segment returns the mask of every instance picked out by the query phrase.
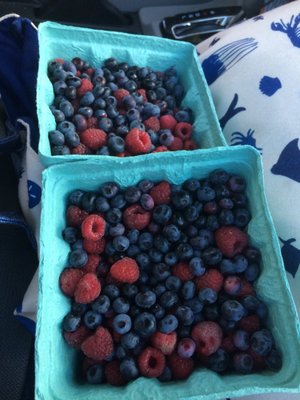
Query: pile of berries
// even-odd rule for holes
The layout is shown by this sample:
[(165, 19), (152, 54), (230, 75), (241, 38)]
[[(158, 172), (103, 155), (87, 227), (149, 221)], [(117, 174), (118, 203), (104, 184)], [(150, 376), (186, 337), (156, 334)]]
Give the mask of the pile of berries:
[(246, 191), (246, 182), (242, 176), (229, 174), (224, 169), (215, 169), (204, 179), (189, 179), (181, 184), (171, 184), (166, 181), (154, 182), (144, 179), (134, 186), (123, 188), (113, 182), (106, 182), (97, 190), (89, 192), (77, 189), (69, 194), (66, 214), (67, 226), (63, 231), (63, 238), (70, 246), (68, 265), (61, 273), (59, 281), (62, 292), (71, 299), (71, 308), (62, 321), (64, 339), (69, 345), (80, 350), (83, 357), (83, 373), (89, 383), (109, 383), (113, 385), (123, 385), (141, 376), (158, 379), (162, 382), (187, 378), (196, 367), (203, 366), (218, 373), (235, 372), (245, 374), (267, 368), (275, 372), (281, 368), (282, 361), (271, 332), (266, 325), (268, 309), (256, 293), (254, 284), (261, 272), (261, 255), (258, 249), (250, 245), (246, 229), (251, 218)]
[(56, 129), (49, 132), (49, 138), (52, 155), (83, 154), (109, 155), (122, 157), (157, 152), (181, 150), (192, 150), (198, 147), (192, 138), (193, 128), (193, 114), (190, 108), (181, 106), (181, 102), (184, 96), (184, 89), (180, 82), (176, 69), (172, 67), (163, 72), (154, 70), (149, 67), (130, 66), (125, 62), (119, 62), (113, 58), (106, 59), (101, 67), (92, 68), (88, 62), (77, 57), (69, 61), (56, 59), (48, 63), (48, 75), (53, 85), (54, 99), (51, 109), (56, 121)]

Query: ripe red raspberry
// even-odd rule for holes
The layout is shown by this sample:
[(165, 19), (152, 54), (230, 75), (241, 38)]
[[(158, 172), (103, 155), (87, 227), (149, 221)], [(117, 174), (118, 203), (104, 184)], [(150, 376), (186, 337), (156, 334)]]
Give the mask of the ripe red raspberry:
[(178, 137), (174, 137), (174, 139), (172, 143), (168, 146), (169, 150), (174, 151), (182, 150), (183, 148), (183, 143), (182, 139)]
[(82, 97), (86, 92), (91, 91), (92, 91), (93, 87), (93, 86), (92, 82), (88, 79), (87, 78), (83, 78), (82, 80), (81, 78), (81, 85), (78, 89), (77, 87), (77, 95), (78, 97)]
[(81, 349), (86, 356), (95, 360), (101, 361), (108, 357), (112, 354), (113, 350), (113, 340), (111, 335), (107, 329), (101, 326), (100, 326), (93, 335), (92, 335), (85, 340), (84, 341), (81, 346)]
[(83, 276), (85, 272), (82, 269), (78, 268), (70, 268), (68, 267), (63, 270), (60, 275), (59, 282), (60, 287), (62, 291), (65, 295), (69, 297), (73, 297), (74, 295), (75, 290), (78, 284), (78, 283)]
[(87, 69), (86, 72), (90, 77), (94, 74), (94, 69), (90, 67), (90, 68)]
[(152, 335), (151, 340), (152, 346), (158, 349), (165, 355), (171, 355), (174, 350), (176, 346), (177, 340), (177, 335), (175, 331), (173, 333), (167, 334), (159, 332), (156, 332)]
[(171, 370), (174, 379), (186, 379), (193, 372), (194, 368), (194, 360), (191, 358), (183, 358), (179, 356), (175, 351), (174, 353), (167, 357), (168, 364)]
[(73, 227), (77, 227), (81, 226), (81, 225), (84, 220), (88, 215), (89, 214), (85, 211), (76, 206), (72, 205), (71, 205), (67, 208), (66, 215), (67, 225)]
[(130, 130), (125, 139), (125, 145), (127, 150), (134, 155), (143, 154), (147, 153), (150, 151), (152, 144), (150, 137), (148, 133), (137, 128), (134, 128)]
[(138, 94), (142, 95), (144, 102), (147, 102), (148, 100), (146, 93), (146, 90), (141, 88), (142, 89), (139, 89), (137, 90)]
[(91, 117), (86, 119), (87, 123), (87, 129), (92, 128), (97, 128), (98, 124), (98, 119), (95, 117)]
[(218, 247), (225, 257), (232, 258), (238, 254), (241, 254), (248, 244), (248, 239), (247, 234), (238, 228), (234, 226), (223, 226), (215, 231), (215, 237), (216, 243)]
[(90, 254), (102, 254), (105, 248), (106, 242), (104, 237), (100, 238), (102, 239), (96, 241), (85, 238), (83, 240), (83, 247), (86, 252)]
[(181, 261), (172, 267), (172, 274), (177, 277), (183, 282), (189, 281), (189, 280), (193, 279), (194, 275), (192, 271), (187, 262)]
[(119, 260), (112, 265), (110, 270), (110, 274), (112, 277), (120, 282), (127, 283), (133, 283), (138, 280), (140, 274), (139, 267), (135, 260), (131, 258), (127, 257), (123, 257), (125, 258)]
[(123, 216), (123, 220), (125, 225), (128, 229), (136, 229), (141, 230), (148, 226), (150, 222), (151, 218), (151, 214), (147, 211), (137, 204), (133, 204), (124, 210)]
[(169, 129), (173, 132), (177, 124), (177, 122), (175, 118), (171, 115), (162, 115), (159, 120), (161, 129)]
[(152, 130), (156, 132), (160, 130), (160, 126), (159, 119), (156, 117), (152, 116), (142, 122), (147, 130), (151, 129)]
[(121, 105), (124, 97), (130, 94), (126, 89), (117, 89), (117, 90), (113, 92), (113, 94), (116, 99), (118, 104)]
[(76, 302), (86, 304), (90, 303), (98, 297), (101, 291), (101, 286), (100, 282), (97, 277), (94, 273), (88, 272), (80, 279), (75, 290), (74, 294), (74, 298)]
[(64, 59), (60, 58), (56, 58), (55, 57), (54, 62), (58, 62), (62, 64), (64, 64), (65, 60), (64, 62)]
[(242, 318), (238, 323), (239, 328), (244, 330), (251, 334), (261, 329), (261, 325), (259, 317), (257, 315), (253, 314), (254, 315), (249, 315)]
[(84, 155), (90, 154), (91, 152), (89, 148), (82, 143), (79, 144), (79, 145), (71, 149), (71, 154)]
[(238, 295), (235, 296), (240, 297), (241, 297), (249, 295), (255, 295), (256, 293), (254, 288), (252, 284), (249, 282), (243, 279), (241, 279), (241, 289)]
[(155, 348), (151, 347), (146, 347), (138, 357), (138, 365), (141, 375), (151, 378), (155, 378), (160, 376), (164, 370), (166, 362), (164, 354), (159, 350)]
[(171, 187), (168, 181), (161, 181), (161, 182), (153, 187), (150, 191), (150, 196), (153, 198), (155, 205), (167, 204), (170, 203), (171, 197)]
[(186, 139), (188, 140), (184, 140), (183, 145), (183, 150), (194, 150), (198, 148), (198, 147), (197, 143), (194, 140), (190, 139)]
[(184, 122), (178, 122), (174, 130), (174, 136), (180, 137), (183, 141), (184, 141), (191, 138), (193, 127), (190, 123)]
[(168, 151), (168, 148), (166, 146), (162, 145), (157, 147), (155, 148), (157, 149), (153, 150), (153, 153), (156, 153)]
[(99, 241), (104, 236), (106, 224), (105, 220), (100, 216), (95, 214), (90, 214), (89, 216), (85, 218), (81, 225), (81, 229), (82, 237), (90, 240)]
[(82, 342), (90, 336), (91, 332), (90, 330), (83, 325), (80, 325), (77, 330), (73, 332), (68, 332), (64, 331), (63, 336), (67, 343), (72, 347), (80, 350)]
[(222, 289), (224, 279), (223, 275), (216, 269), (212, 268), (208, 270), (207, 270), (205, 274), (195, 279), (197, 290), (199, 290), (202, 288), (210, 288), (218, 292)]
[(80, 135), (80, 139), (83, 144), (92, 150), (97, 150), (101, 147), (106, 144), (107, 140), (107, 134), (102, 130), (101, 129), (89, 128), (81, 133)]
[(112, 361), (107, 363), (104, 368), (104, 372), (106, 379), (106, 381), (110, 384), (114, 386), (123, 386), (125, 383), (120, 371), (120, 361), (118, 360), (114, 360)]
[(222, 342), (223, 334), (221, 327), (215, 322), (211, 321), (203, 321), (196, 324), (193, 328), (191, 334), (192, 339), (196, 342), (196, 353), (200, 356), (208, 356), (214, 353), (220, 347)]
[(86, 264), (84, 265), (83, 270), (86, 272), (91, 272), (96, 273), (98, 265), (99, 265), (100, 258), (99, 255), (95, 254), (89, 254), (88, 256), (88, 260)]

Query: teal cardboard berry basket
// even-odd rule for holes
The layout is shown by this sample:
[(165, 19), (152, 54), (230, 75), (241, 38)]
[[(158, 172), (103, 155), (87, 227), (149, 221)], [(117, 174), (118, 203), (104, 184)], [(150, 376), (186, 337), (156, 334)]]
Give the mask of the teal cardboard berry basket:
[(114, 57), (131, 65), (146, 66), (162, 72), (173, 65), (177, 70), (186, 93), (181, 104), (192, 109), (195, 117), (193, 138), (201, 148), (207, 148), (225, 145), (225, 140), (222, 134), (211, 96), (194, 46), (188, 43), (181, 42), (155, 37), (88, 29), (68, 26), (50, 22), (40, 23), (38, 31), (39, 47), (40, 56), (37, 83), (37, 110), (40, 134), (39, 153), (42, 163), (46, 166), (67, 161), (102, 158), (108, 161), (117, 158), (112, 156), (85, 155), (74, 155), (52, 156), (48, 136), (48, 132), (56, 128), (55, 120), (49, 107), (53, 103), (54, 97), (52, 85), (47, 75), (47, 67), (49, 62), (56, 58), (62, 58), (69, 61), (75, 57), (80, 57), (88, 61), (94, 67), (101, 65), (104, 60), (110, 57)]
[[(36, 400), (63, 400), (67, 399), (86, 400), (116, 400), (120, 398), (134, 400), (141, 399), (150, 400), (204, 400), (246, 395), (276, 392), (299, 392), (300, 382), (300, 335), (299, 322), (286, 277), (278, 241), (266, 199), (264, 189), (261, 158), (258, 152), (248, 145), (247, 146), (223, 147), (190, 153), (188, 158), (181, 152), (158, 154), (160, 162), (134, 157), (128, 162), (120, 159), (117, 165), (112, 164), (109, 169), (99, 160), (71, 163), (53, 166), (43, 172), (43, 185), (40, 250), (39, 287), (35, 358), (36, 366)], [(221, 376), (204, 368), (195, 370), (187, 380), (161, 384), (157, 379), (140, 378), (124, 387), (119, 388), (108, 385), (93, 385), (80, 383), (76, 377), (78, 352), (67, 345), (62, 336), (61, 323), (70, 306), (70, 301), (61, 293), (58, 282), (61, 271), (66, 266), (69, 247), (62, 238), (62, 231), (65, 226), (65, 213), (67, 196), (73, 189), (96, 190), (103, 182), (114, 181), (124, 187), (132, 185), (146, 178), (156, 181), (165, 180), (175, 183), (180, 183), (191, 177), (201, 179), (217, 168), (222, 168), (231, 173), (240, 174), (247, 179), (247, 195), (250, 201), (250, 208), (252, 219), (248, 227), (248, 232), (252, 244), (260, 249), (262, 256), (262, 272), (256, 285), (256, 290), (269, 309), (268, 324), (273, 334), (278, 348), (282, 351), (283, 365), (279, 372), (264, 372), (247, 375), (231, 374)]]

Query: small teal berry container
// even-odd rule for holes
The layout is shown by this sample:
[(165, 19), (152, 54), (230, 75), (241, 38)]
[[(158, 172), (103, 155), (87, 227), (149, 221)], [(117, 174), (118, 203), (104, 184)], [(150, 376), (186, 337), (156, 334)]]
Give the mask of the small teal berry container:
[[(256, 150), (248, 146), (207, 148), (199, 152), (190, 152), (188, 157), (182, 152), (168, 152), (160, 154), (154, 154), (152, 158), (131, 157), (128, 161), (121, 159), (107, 167), (107, 163), (99, 159), (53, 166), (43, 171), (42, 207), (40, 245), (39, 289), (35, 354), (36, 372), (35, 389), (36, 400), (64, 400), (68, 399), (85, 400), (138, 400), (208, 400), (239, 396), (277, 392), (281, 392), (284, 399), (286, 393), (300, 392), (300, 328), (296, 310), (286, 277), (279, 244), (265, 195), (261, 158)], [(167, 383), (161, 383), (156, 379), (139, 378), (126, 386), (120, 388), (107, 385), (96, 385), (84, 384), (77, 380), (78, 364), (78, 352), (67, 345), (62, 337), (61, 321), (70, 308), (70, 300), (63, 295), (59, 287), (59, 277), (62, 270), (66, 265), (69, 248), (62, 238), (62, 231), (65, 226), (66, 201), (69, 193), (74, 189), (95, 190), (104, 182), (115, 181), (124, 188), (137, 183), (142, 179), (150, 179), (156, 181), (166, 180), (178, 184), (191, 177), (201, 179), (217, 168), (222, 168), (233, 174), (241, 174), (247, 180), (247, 195), (250, 201), (250, 208), (252, 219), (248, 227), (248, 233), (252, 244), (260, 249), (262, 256), (262, 272), (256, 284), (256, 290), (268, 307), (269, 313), (267, 322), (273, 334), (278, 348), (282, 351), (283, 361), (282, 369), (278, 372), (265, 371), (248, 375), (233, 374), (219, 375), (204, 368), (195, 370), (187, 380)]]
[[(114, 57), (131, 65), (146, 66), (152, 67), (154, 70), (163, 71), (174, 65), (178, 72), (186, 93), (181, 104), (192, 109), (195, 117), (193, 138), (200, 148), (207, 148), (226, 145), (219, 123), (211, 95), (199, 62), (195, 46), (191, 44), (162, 38), (75, 27), (50, 22), (40, 23), (38, 30), (39, 48), (39, 64), (37, 82), (37, 111), (40, 135), (39, 146), (38, 150), (41, 161), (44, 166), (70, 161), (77, 161), (86, 159), (93, 160), (100, 158), (109, 161), (118, 158), (112, 156), (78, 155), (52, 156), (48, 136), (48, 132), (56, 128), (55, 120), (49, 107), (53, 103), (54, 97), (52, 85), (47, 75), (47, 66), (49, 62), (56, 58), (68, 60), (79, 57), (88, 61), (94, 67), (102, 65), (103, 61), (110, 57)], [(153, 157), (150, 154), (137, 157)]]

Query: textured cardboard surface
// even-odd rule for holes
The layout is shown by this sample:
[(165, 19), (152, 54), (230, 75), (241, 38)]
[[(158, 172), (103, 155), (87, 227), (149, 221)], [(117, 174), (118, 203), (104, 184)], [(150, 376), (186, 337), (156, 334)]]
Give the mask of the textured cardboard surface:
[[(299, 361), (300, 357), (300, 332), (294, 304), (287, 282), (278, 241), (264, 193), (261, 157), (252, 147), (244, 146), (191, 151), (188, 155), (181, 152), (156, 154), (152, 159), (133, 158), (129, 160), (119, 159), (108, 167), (106, 162), (77, 162), (53, 166), (44, 171), (43, 176), (42, 221), (41, 226), (39, 285), (39, 296), (36, 343), (36, 399), (63, 400), (67, 399), (86, 400), (106, 399), (117, 400), (121, 395), (124, 400), (146, 399), (163, 400), (189, 399), (194, 400), (214, 399), (258, 393), (299, 391), (300, 377)], [(59, 274), (67, 264), (68, 246), (62, 239), (61, 233), (65, 225), (65, 215), (66, 199), (69, 192), (75, 189), (95, 190), (105, 181), (116, 181), (123, 187), (133, 185), (145, 177), (157, 181), (165, 179), (178, 184), (189, 177), (202, 178), (216, 168), (224, 168), (229, 172), (242, 174), (247, 179), (247, 191), (251, 204), (252, 219), (247, 229), (253, 245), (258, 246), (262, 253), (263, 271), (257, 283), (257, 291), (269, 308), (269, 324), (278, 346), (283, 351), (283, 367), (279, 373), (265, 372), (243, 376), (235, 374), (221, 376), (205, 369), (198, 369), (185, 381), (161, 384), (158, 380), (140, 378), (124, 388), (117, 388), (106, 385), (96, 386), (79, 384), (76, 380), (76, 362), (78, 354), (64, 342), (61, 332), (61, 321), (69, 309), (70, 302), (61, 292), (58, 284)]]
[[(194, 127), (194, 140), (203, 148), (225, 145), (225, 140), (222, 134), (211, 96), (198, 59), (195, 47), (191, 44), (155, 37), (71, 27), (50, 22), (40, 23), (38, 32), (40, 57), (37, 84), (37, 109), (40, 133), (39, 152), (42, 163), (47, 166), (56, 163), (86, 159), (96, 159), (100, 157), (107, 160), (112, 160), (112, 156), (83, 155), (51, 156), (51, 152), (48, 137), (48, 131), (55, 129), (55, 120), (49, 108), (53, 101), (54, 97), (52, 85), (47, 76), (47, 63), (55, 58), (62, 58), (68, 61), (77, 56), (89, 61), (92, 66), (100, 66), (104, 60), (110, 57), (114, 57), (121, 61), (125, 61), (132, 65), (149, 66), (156, 70), (162, 71), (174, 65), (178, 72), (186, 94), (182, 102), (183, 106), (188, 106), (193, 110), (195, 118)], [(151, 155), (137, 157), (153, 157)]]

